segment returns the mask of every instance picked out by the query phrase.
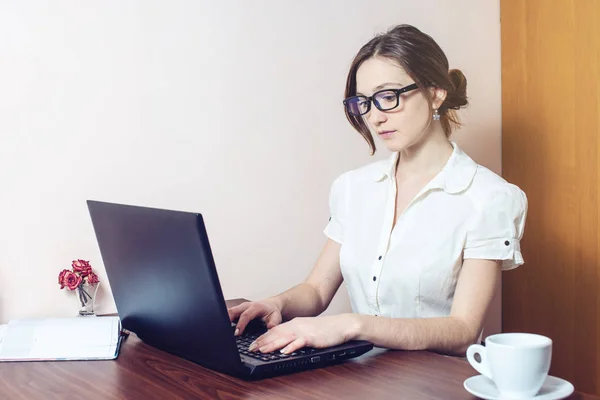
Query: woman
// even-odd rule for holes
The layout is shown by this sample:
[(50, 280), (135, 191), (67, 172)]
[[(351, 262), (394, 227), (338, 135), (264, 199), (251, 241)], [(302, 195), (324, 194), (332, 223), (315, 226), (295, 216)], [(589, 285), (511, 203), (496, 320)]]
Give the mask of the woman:
[[(432, 38), (412, 26), (400, 25), (374, 38), (361, 49), (351, 65), (347, 80), (344, 103), (347, 119), (375, 151), (374, 135), (393, 155), (389, 158), (340, 175), (333, 183), (330, 198), (331, 217), (325, 230), (328, 240), (307, 280), (277, 296), (260, 301), (244, 303), (229, 310), (231, 321), (238, 319), (236, 334), (241, 334), (250, 320), (260, 317), (270, 330), (254, 342), (250, 349), (257, 351), (290, 353), (302, 347), (327, 347), (355, 339), (366, 340), (385, 348), (411, 350), (425, 349), (461, 356), (481, 335), (484, 317), (495, 292), (500, 272), (523, 264), (519, 243), (523, 234), (528, 201), (521, 190), (487, 169), (477, 164), (448, 139), (451, 132), (459, 123), (455, 110), (467, 105), (465, 76), (458, 70), (449, 68), (446, 56)], [(327, 308), (343, 280), (346, 284), (354, 313), (316, 317)]]

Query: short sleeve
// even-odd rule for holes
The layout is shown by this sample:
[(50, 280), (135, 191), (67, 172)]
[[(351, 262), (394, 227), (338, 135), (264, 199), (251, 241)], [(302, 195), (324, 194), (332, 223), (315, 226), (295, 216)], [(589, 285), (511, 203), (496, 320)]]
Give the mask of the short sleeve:
[(471, 223), (468, 228), (463, 257), (465, 259), (483, 259), (502, 260), (502, 270), (509, 270), (515, 268), (524, 263), (521, 251), (520, 244), (524, 231), (528, 205), (525, 193), (516, 186), (508, 184), (491, 192), (474, 214)]
[(324, 230), (325, 235), (331, 239), (341, 244), (343, 243), (347, 208), (347, 191), (346, 176), (345, 174), (338, 177), (332, 184), (329, 197), (329, 205), (330, 213), (329, 220)]

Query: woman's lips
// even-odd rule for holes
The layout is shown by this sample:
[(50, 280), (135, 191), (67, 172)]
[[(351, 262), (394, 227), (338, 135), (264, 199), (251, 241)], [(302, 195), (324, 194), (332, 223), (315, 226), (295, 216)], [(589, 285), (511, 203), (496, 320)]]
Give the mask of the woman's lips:
[(385, 131), (380, 131), (378, 132), (380, 136), (384, 139), (391, 137), (395, 132), (395, 130), (383, 130)]

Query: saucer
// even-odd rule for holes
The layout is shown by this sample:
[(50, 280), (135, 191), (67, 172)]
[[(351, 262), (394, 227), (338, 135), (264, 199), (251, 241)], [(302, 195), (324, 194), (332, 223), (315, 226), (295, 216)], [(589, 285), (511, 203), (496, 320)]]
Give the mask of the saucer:
[[(566, 398), (574, 392), (574, 386), (570, 383), (560, 378), (551, 376), (549, 375), (537, 395), (531, 398), (531, 400), (557, 400)], [(467, 378), (464, 383), (464, 388), (473, 395), (482, 399), (489, 400), (499, 400), (501, 399), (499, 391), (492, 380), (482, 375)]]

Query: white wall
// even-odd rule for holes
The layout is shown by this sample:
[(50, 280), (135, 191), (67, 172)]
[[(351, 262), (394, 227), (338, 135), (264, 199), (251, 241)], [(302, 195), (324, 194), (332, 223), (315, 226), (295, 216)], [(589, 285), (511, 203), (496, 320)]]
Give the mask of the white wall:
[[(398, 23), (410, 23), (431, 34), (447, 53), (452, 67), (461, 68), (468, 78), (471, 107), (462, 114), (467, 126), (453, 138), (477, 161), (500, 172), (500, 67), (498, 1), (391, 0), (368, 2), (355, 0), (303, 1), (115, 1), (31, 1), (0, 2), (0, 309), (0, 323), (16, 317), (74, 315), (77, 306), (73, 295), (57, 288), (57, 274), (75, 258), (89, 259), (100, 274), (99, 312), (113, 312), (114, 308), (84, 200), (93, 199), (203, 212), (226, 297), (259, 298), (285, 290), (305, 278), (325, 241), (322, 231), (328, 219), (327, 203), (330, 184), (339, 173), (371, 161), (367, 146), (345, 120), (341, 105), (347, 68), (356, 51), (376, 33)], [(349, 310), (344, 288), (328, 312)], [(497, 301), (491, 329), (499, 324)]]

